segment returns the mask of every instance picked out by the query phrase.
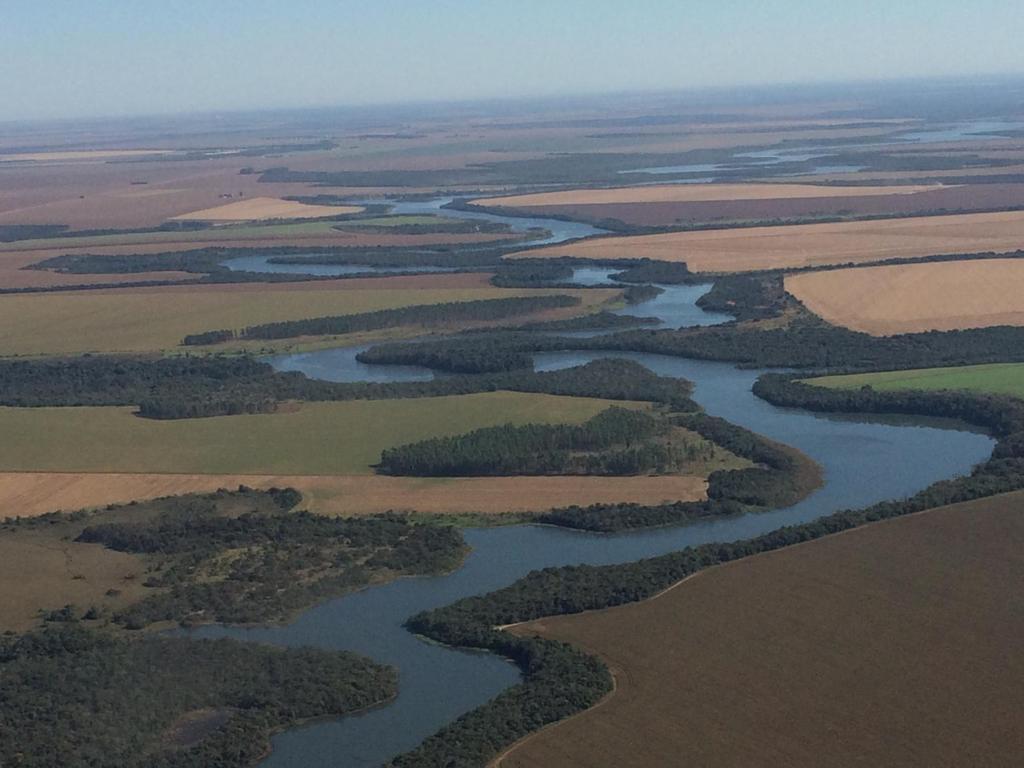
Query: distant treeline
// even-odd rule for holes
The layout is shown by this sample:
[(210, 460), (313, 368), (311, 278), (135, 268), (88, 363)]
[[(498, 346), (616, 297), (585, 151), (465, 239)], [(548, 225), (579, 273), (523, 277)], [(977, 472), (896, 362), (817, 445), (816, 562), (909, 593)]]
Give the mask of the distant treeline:
[(691, 384), (681, 379), (658, 376), (637, 363), (623, 360), (600, 360), (582, 366), (550, 372), (518, 371), (493, 374), (443, 377), (431, 381), (384, 383), (341, 383), (310, 379), (299, 372), (278, 373), (269, 365), (245, 356), (223, 356), (160, 358), (132, 358), (87, 356), (67, 359), (35, 360), (0, 360), (0, 405), (19, 407), (50, 406), (139, 405), (141, 417), (175, 419), (273, 410), (277, 403), (290, 400), (325, 401), (427, 397), (504, 390), (661, 403), (686, 412), (698, 409), (690, 398)]
[(863, 392), (864, 401), (850, 400), (848, 391), (824, 390), (819, 394), (806, 392), (815, 388), (790, 382), (784, 377), (764, 377), (758, 389), (779, 404), (845, 412), (858, 405), (875, 412), (904, 412), (973, 418), (1003, 435), (991, 459), (977, 467), (969, 476), (941, 481), (906, 500), (879, 503), (861, 510), (848, 510), (737, 542), (707, 544), (632, 563), (607, 566), (571, 566), (534, 571), (511, 586), (487, 595), (465, 598), (449, 606), (415, 615), (406, 624), (412, 631), (451, 646), (489, 650), (514, 660), (523, 670), (525, 681), (439, 731), (415, 749), (393, 760), (395, 768), (434, 768), (447, 765), (484, 766), (507, 745), (540, 728), (596, 704), (610, 689), (610, 679), (597, 660), (554, 641), (518, 638), (496, 628), (501, 626), (551, 616), (605, 608), (648, 598), (686, 577), (705, 568), (833, 534), (868, 523), (1024, 488), (1024, 441), (1018, 439), (1024, 426), (1020, 400), (956, 393), (921, 393), (922, 400), (902, 399), (903, 393)]
[[(431, 327), (469, 321), (492, 321), (549, 310), (579, 306), (582, 302), (578, 297), (563, 295), (548, 295), (491, 299), (418, 305), (353, 314), (277, 322), (248, 327), (237, 334), (237, 338), (271, 340), (324, 335), (337, 335), (402, 326), (418, 326)], [(211, 339), (224, 341), (235, 337), (227, 329), (186, 336), (183, 345), (211, 344)]]
[(130, 234), (141, 234), (151, 232), (198, 231), (209, 227), (209, 223), (194, 221), (169, 221), (154, 227), (117, 229), (116, 228), (71, 230), (68, 225), (60, 224), (0, 224), (0, 242), (11, 242), (30, 239), (39, 239)]
[[(351, 653), (313, 649), (283, 649), (257, 643), (165, 637), (130, 640), (76, 626), (64, 626), (15, 637), (0, 637), (0, 766), (82, 768), (250, 768), (268, 753), (271, 734), (309, 719), (341, 716), (383, 703), (398, 694), (396, 671)], [(175, 726), (187, 726), (182, 717), (198, 714), (196, 733), (173, 734)]]
[(676, 471), (686, 462), (696, 460), (701, 447), (691, 441), (664, 439), (656, 442), (653, 438), (668, 438), (671, 426), (666, 420), (642, 411), (611, 407), (581, 425), (511, 424), (480, 429), (463, 435), (435, 438), (383, 451), (378, 470), (393, 475), (434, 476), (571, 475), (630, 475), (644, 473), (664, 473)]
[(876, 337), (830, 325), (804, 314), (781, 328), (750, 328), (731, 324), (676, 330), (637, 330), (587, 338), (563, 338), (511, 332), (499, 332), (414, 344), (390, 344), (372, 348), (359, 355), (364, 362), (423, 365), (440, 370), (463, 372), (490, 372), (529, 367), (535, 352), (571, 350), (632, 351), (736, 363), (749, 367), (785, 367), (829, 370), (835, 372), (889, 370), (1024, 361), (1024, 328), (1008, 326)]
[(558, 284), (567, 285), (571, 279), (574, 271), (572, 266), (561, 261), (531, 260), (509, 260), (501, 262), (496, 268), (495, 272), (491, 279), (491, 283), (497, 287), (520, 288), (543, 288)]
[[(360, 219), (354, 219), (337, 224), (334, 229), (369, 233), (411, 235), (443, 233), (448, 234), (509, 234), (513, 231), (508, 223), (485, 220), (446, 218), (438, 217), (437, 221), (426, 223), (417, 223), (370, 225), (362, 224)], [(548, 233), (541, 230), (533, 233), (537, 237)]]

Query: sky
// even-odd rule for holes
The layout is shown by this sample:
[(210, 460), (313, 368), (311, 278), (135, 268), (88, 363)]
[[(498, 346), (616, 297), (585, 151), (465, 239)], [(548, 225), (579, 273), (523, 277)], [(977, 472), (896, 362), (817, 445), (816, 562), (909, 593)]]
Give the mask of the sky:
[(288, 107), (333, 106), (715, 87), (769, 83), (833, 82), (979, 74), (1024, 74), (1024, 15), (1017, 0), (525, 0), (39, 0), (0, 0), (0, 120), (158, 114)]

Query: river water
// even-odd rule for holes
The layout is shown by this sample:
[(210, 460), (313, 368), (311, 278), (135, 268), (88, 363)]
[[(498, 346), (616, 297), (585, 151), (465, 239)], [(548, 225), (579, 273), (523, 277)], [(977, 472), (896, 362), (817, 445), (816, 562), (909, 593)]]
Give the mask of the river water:
[[(936, 481), (964, 473), (988, 456), (994, 443), (989, 437), (943, 424), (910, 420), (830, 417), (777, 408), (753, 396), (750, 387), (761, 371), (740, 370), (730, 365), (639, 353), (562, 352), (537, 355), (534, 362), (539, 371), (568, 367), (606, 356), (633, 359), (663, 375), (683, 377), (695, 383), (694, 398), (709, 412), (804, 451), (824, 467), (824, 486), (800, 503), (786, 509), (677, 527), (609, 535), (599, 535), (533, 525), (467, 529), (464, 534), (472, 550), (462, 568), (446, 576), (400, 580), (324, 603), (285, 626), (261, 628), (205, 627), (190, 633), (197, 637), (226, 637), (281, 645), (353, 650), (399, 668), (401, 690), (395, 702), (361, 715), (314, 723), (282, 733), (273, 739), (274, 752), (261, 764), (266, 768), (374, 768), (412, 747), (461, 714), (484, 703), (520, 679), (517, 668), (493, 655), (455, 650), (417, 639), (402, 627), (404, 620), (418, 612), (508, 585), (536, 568), (584, 563), (603, 564), (626, 562), (674, 551), (693, 544), (744, 538), (848, 508), (908, 496)], [(275, 367), (336, 381), (397, 380), (433, 375), (427, 370), (364, 365), (355, 361), (356, 348), (271, 358)], [(659, 312), (659, 303), (678, 307), (661, 316), (666, 325), (722, 322), (723, 316), (708, 315), (692, 304), (707, 287), (684, 293), (679, 291), (627, 309), (641, 316)], [(590, 273), (578, 276), (583, 280), (599, 277)]]

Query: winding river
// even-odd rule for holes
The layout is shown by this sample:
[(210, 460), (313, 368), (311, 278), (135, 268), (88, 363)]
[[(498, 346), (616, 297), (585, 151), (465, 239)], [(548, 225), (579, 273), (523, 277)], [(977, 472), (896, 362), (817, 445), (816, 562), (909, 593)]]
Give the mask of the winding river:
[[(909, 495), (938, 480), (964, 473), (988, 456), (994, 443), (989, 437), (950, 424), (915, 420), (829, 417), (774, 407), (754, 397), (750, 387), (761, 371), (740, 370), (730, 365), (640, 353), (561, 352), (537, 355), (534, 363), (540, 371), (568, 367), (604, 356), (624, 357), (640, 362), (660, 374), (681, 377), (695, 382), (695, 398), (707, 411), (804, 451), (824, 467), (825, 486), (797, 505), (775, 511), (670, 528), (610, 535), (598, 535), (533, 525), (467, 529), (464, 536), (473, 549), (462, 568), (446, 576), (400, 580), (321, 604), (286, 626), (259, 628), (206, 627), (191, 633), (198, 637), (224, 637), (289, 646), (307, 645), (356, 651), (399, 668), (400, 693), (394, 702), (361, 715), (314, 723), (282, 733), (273, 739), (274, 752), (261, 764), (267, 768), (375, 768), (395, 755), (413, 747), (447, 723), (519, 681), (518, 668), (492, 655), (455, 650), (420, 640), (401, 627), (411, 614), (508, 585), (535, 568), (573, 564), (610, 564), (654, 556), (704, 542), (744, 538), (848, 508)], [(405, 380), (433, 375), (425, 369), (365, 365), (355, 362), (356, 347), (272, 358), (274, 366), (332, 380)], [(674, 287), (647, 303), (622, 310), (639, 315), (657, 314), (666, 326), (720, 323), (724, 317), (708, 315), (693, 304), (705, 288)], [(576, 275), (582, 281), (607, 278), (592, 272)]]

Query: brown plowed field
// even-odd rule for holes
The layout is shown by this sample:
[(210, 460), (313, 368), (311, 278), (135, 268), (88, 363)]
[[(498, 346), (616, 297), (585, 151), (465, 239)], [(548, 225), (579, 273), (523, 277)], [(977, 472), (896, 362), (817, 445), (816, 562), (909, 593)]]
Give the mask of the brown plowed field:
[(453, 514), (540, 511), (573, 504), (622, 503), (656, 504), (670, 500), (698, 500), (704, 498), (706, 481), (696, 476), (608, 477), (519, 477), (428, 479), (370, 475), (346, 476), (238, 475), (11, 472), (0, 474), (0, 499), (3, 505), (3, 516), (35, 516), (60, 509), (70, 510), (185, 493), (209, 491), (246, 485), (253, 488), (294, 487), (303, 493), (305, 506), (318, 513), (334, 515), (372, 514), (392, 510)]
[[(539, 216), (559, 215), (586, 221), (598, 222), (604, 219), (614, 219), (636, 226), (678, 226), (691, 224), (803, 219), (819, 217), (858, 217), (925, 214), (941, 211), (986, 211), (1024, 207), (1024, 184), (981, 184), (938, 188), (919, 188), (923, 191), (884, 193), (885, 187), (859, 189), (878, 190), (862, 195), (851, 194), (829, 195), (827, 187), (802, 187), (810, 193), (815, 190), (824, 193), (817, 196), (743, 197), (719, 200), (626, 202), (593, 204), (589, 203), (526, 206), (521, 210)], [(859, 188), (835, 188), (850, 191)], [(903, 187), (890, 187), (897, 191)]]
[(1024, 259), (993, 259), (979, 261), (943, 262), (844, 269), (787, 276), (785, 288), (810, 310), (831, 323), (877, 335), (1009, 325), (1024, 326)]
[(654, 766), (906, 767), (1013, 766), (1024, 752), (1024, 656), (1019, 649), (1024, 627), (1024, 494), (1017, 493), (944, 508), (877, 524), (704, 571), (651, 600), (598, 612), (542, 620), (514, 628), (517, 634), (539, 634), (578, 645), (602, 657), (615, 673), (616, 691), (599, 706), (526, 739), (499, 761), (502, 768), (647, 768)]
[(566, 256), (593, 259), (647, 258), (685, 263), (695, 272), (732, 272), (877, 261), (894, 258), (990, 251), (1006, 252), (1024, 248), (1024, 212), (1005, 212), (892, 219), (888, 220), (748, 228), (742, 229), (684, 232), (640, 236), (604, 237), (540, 249), (513, 255), (530, 258)]

